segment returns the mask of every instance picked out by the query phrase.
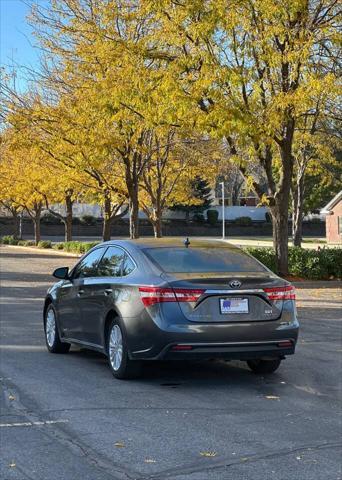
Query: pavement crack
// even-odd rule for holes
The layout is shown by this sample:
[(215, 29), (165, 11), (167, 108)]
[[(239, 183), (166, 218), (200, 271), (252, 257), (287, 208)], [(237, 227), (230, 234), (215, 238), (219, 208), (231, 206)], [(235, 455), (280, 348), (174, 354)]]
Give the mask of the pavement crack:
[(265, 454), (258, 454), (241, 457), (233, 461), (222, 460), (209, 464), (207, 463), (200, 466), (198, 461), (194, 464), (186, 465), (161, 471), (148, 475), (144, 475), (134, 480), (164, 480), (168, 478), (174, 478), (181, 475), (189, 475), (206, 471), (212, 471), (223, 468), (229, 468), (233, 466), (240, 465), (247, 463), (255, 463), (261, 460), (265, 460), (283, 457), (293, 454), (317, 450), (340, 448), (342, 447), (342, 442), (338, 442), (332, 443), (326, 442), (314, 445), (304, 445), (289, 449), (283, 449), (279, 451), (275, 451)]
[[(67, 447), (72, 449), (76, 455), (86, 458), (89, 463), (94, 467), (106, 474), (107, 477), (113, 480), (133, 480), (139, 477), (140, 473), (123, 467), (106, 459), (103, 455), (87, 446), (79, 439), (78, 440), (74, 432), (72, 433), (76, 438), (72, 438), (70, 433), (67, 428), (66, 424), (58, 423), (49, 425), (49, 429), (43, 429), (40, 423), (42, 422), (41, 415), (35, 413), (32, 408), (28, 409), (22, 403), (19, 389), (11, 382), (2, 380), (3, 391), (6, 400), (11, 395), (14, 399), (7, 402), (9, 408), (15, 412), (19, 416), (31, 423), (38, 423), (37, 428), (41, 429), (42, 435)], [(28, 479), (28, 473), (25, 472)]]

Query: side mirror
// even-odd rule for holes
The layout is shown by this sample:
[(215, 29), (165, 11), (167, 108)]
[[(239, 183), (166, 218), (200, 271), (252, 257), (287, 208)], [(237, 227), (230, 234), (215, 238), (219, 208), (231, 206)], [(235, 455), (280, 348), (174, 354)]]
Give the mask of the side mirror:
[(56, 278), (59, 279), (68, 279), (69, 277), (69, 267), (62, 267), (55, 269), (52, 275)]

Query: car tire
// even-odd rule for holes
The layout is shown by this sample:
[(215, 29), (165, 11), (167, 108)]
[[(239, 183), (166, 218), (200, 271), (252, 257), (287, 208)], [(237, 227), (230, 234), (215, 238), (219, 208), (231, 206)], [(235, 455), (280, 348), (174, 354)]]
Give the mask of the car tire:
[(247, 363), (249, 367), (254, 373), (259, 374), (269, 374), (274, 372), (277, 370), (281, 363), (281, 359), (277, 359), (273, 359), (269, 360), (257, 359), (248, 360)]
[(136, 360), (131, 360), (129, 357), (125, 332), (118, 318), (114, 318), (110, 324), (107, 335), (107, 353), (109, 366), (115, 378), (120, 379), (129, 379), (138, 378), (141, 373), (141, 362)]
[(45, 339), (48, 351), (52, 353), (68, 353), (70, 347), (70, 343), (62, 342), (59, 335), (58, 328), (56, 320), (56, 311), (53, 305), (49, 304), (45, 311), (44, 320), (44, 325)]

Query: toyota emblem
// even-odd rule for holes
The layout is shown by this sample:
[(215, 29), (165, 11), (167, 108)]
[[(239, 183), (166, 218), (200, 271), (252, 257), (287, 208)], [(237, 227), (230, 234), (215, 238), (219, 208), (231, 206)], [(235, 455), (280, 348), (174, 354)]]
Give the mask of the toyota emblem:
[(239, 288), (241, 286), (241, 282), (238, 280), (233, 280), (229, 283), (230, 287), (235, 288)]

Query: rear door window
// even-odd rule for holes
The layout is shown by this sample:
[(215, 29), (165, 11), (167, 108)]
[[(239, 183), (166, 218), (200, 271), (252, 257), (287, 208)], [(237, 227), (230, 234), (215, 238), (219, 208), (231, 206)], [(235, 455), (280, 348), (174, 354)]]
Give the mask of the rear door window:
[(126, 276), (130, 274), (135, 268), (135, 265), (131, 258), (126, 254), (124, 260), (122, 270), (122, 276)]
[(108, 248), (102, 258), (100, 263), (98, 267), (98, 276), (107, 277), (120, 277), (122, 269), (123, 261), (125, 256), (125, 252), (121, 248), (114, 246)]
[(246, 254), (237, 250), (231, 250), (227, 248), (181, 248), (159, 247), (161, 248), (151, 248), (143, 250), (163, 271), (173, 273), (192, 273), (196, 272), (200, 273), (219, 272), (265, 272), (266, 268), (264, 267), (253, 258)]

